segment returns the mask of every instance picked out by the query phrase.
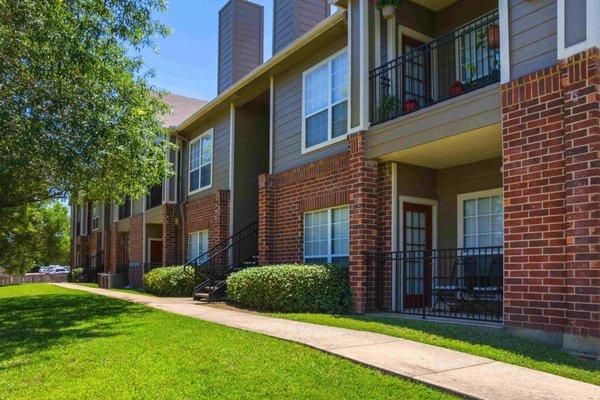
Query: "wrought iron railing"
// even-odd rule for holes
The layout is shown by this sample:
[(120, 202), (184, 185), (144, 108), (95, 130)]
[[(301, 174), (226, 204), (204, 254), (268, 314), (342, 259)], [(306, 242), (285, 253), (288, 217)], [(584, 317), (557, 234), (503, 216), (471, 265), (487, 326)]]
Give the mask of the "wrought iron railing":
[(198, 293), (205, 293), (207, 302), (211, 300), (210, 296), (224, 288), (226, 278), (230, 273), (243, 268), (256, 265), (258, 253), (258, 222), (254, 222), (223, 241), (214, 246), (206, 252), (187, 262), (183, 268), (194, 268), (195, 284), (194, 297), (196, 298)]
[(500, 81), (499, 30), (499, 20), (498, 11), (496, 10), (427, 43), (409, 50), (399, 57), (375, 69), (370, 72), (370, 85), (371, 123), (378, 124), (494, 83)]
[(378, 309), (391, 309), (391, 298), (395, 298), (395, 310), (400, 313), (418, 315), (426, 318), (430, 316), (491, 321), (501, 321), (503, 306), (503, 247), (482, 247), (391, 252), (377, 253), (369, 255), (377, 305)]

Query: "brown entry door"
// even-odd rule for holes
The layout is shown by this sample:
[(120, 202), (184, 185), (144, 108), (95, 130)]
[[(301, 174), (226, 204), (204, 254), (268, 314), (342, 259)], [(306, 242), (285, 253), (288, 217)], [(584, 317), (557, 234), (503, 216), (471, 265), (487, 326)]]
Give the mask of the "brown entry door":
[(150, 242), (150, 262), (153, 263), (158, 263), (162, 262), (162, 240), (153, 240), (151, 241)]
[(431, 263), (430, 252), (426, 251), (432, 249), (432, 207), (427, 205), (404, 203), (403, 210), (403, 248), (406, 252), (402, 267), (403, 271), (403, 283), (404, 305), (405, 309), (425, 307), (430, 306), (431, 276)]

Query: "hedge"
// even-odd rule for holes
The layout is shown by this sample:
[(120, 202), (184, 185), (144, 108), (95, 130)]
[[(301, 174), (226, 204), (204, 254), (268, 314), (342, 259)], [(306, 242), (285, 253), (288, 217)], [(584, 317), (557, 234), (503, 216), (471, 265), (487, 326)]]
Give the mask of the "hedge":
[(188, 296), (192, 296), (194, 287), (194, 273), (192, 268), (184, 269), (184, 266), (172, 266), (156, 268), (143, 275), (144, 290), (149, 293), (158, 296), (170, 296), (175, 297)]
[(73, 282), (83, 282), (84, 280), (84, 269), (82, 268), (72, 268), (71, 273), (71, 278)]
[(340, 313), (348, 311), (352, 303), (347, 268), (331, 265), (307, 265), (293, 264), (291, 265), (276, 265), (248, 268), (230, 275), (227, 280), (227, 295), (229, 300), (240, 306), (260, 310), (282, 312), (317, 312)]

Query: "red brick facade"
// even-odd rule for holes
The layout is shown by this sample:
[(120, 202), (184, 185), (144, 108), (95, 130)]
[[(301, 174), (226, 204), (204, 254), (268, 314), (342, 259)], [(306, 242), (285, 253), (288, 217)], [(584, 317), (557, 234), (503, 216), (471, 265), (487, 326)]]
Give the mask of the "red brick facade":
[(162, 265), (174, 265), (182, 262), (180, 257), (181, 253), (179, 250), (179, 236), (176, 211), (177, 213), (177, 208), (175, 204), (164, 204), (164, 209), (162, 229)]
[(561, 61), (555, 66), (518, 79), (502, 86), (502, 95), (505, 221), (505, 325), (514, 327), (536, 329), (583, 336), (600, 337), (600, 300), (599, 296), (600, 280), (600, 112), (599, 52), (596, 48)]
[(378, 176), (376, 163), (366, 160), (366, 135), (362, 132), (349, 136), (349, 151), (328, 157), (309, 164), (276, 174), (263, 174), (259, 180), (259, 264), (303, 262), (303, 220), (305, 212), (348, 204), (350, 213), (350, 283), (353, 291), (355, 310), (361, 312), (374, 308), (375, 299), (371, 289), (373, 282), (372, 270), (368, 268), (367, 253), (377, 250), (378, 191), (377, 186)]
[(205, 230), (208, 230), (209, 244), (209, 249), (229, 237), (229, 204), (230, 198), (228, 190), (220, 190), (213, 194), (183, 205), (185, 214), (184, 231), (184, 239), (183, 248), (187, 258), (188, 247), (187, 238), (189, 233)]

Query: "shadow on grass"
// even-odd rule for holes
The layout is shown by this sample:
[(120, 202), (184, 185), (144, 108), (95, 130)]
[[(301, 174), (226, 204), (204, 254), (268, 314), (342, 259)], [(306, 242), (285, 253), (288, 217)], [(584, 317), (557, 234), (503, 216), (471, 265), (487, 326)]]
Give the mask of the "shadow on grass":
[(590, 372), (596, 374), (600, 372), (600, 361), (588, 359), (565, 353), (558, 347), (512, 335), (505, 331), (495, 328), (475, 327), (427, 321), (422, 321), (397, 317), (391, 317), (368, 315), (345, 315), (344, 317), (355, 321), (376, 323), (385, 325), (389, 328), (403, 330), (402, 336), (410, 340), (412, 335), (418, 341), (454, 349), (464, 348), (478, 346), (482, 349), (478, 354), (485, 353), (491, 358), (502, 359), (502, 356), (511, 357), (511, 356), (524, 357), (536, 361), (566, 366)]
[(124, 323), (120, 317), (126, 314), (128, 316), (146, 314), (149, 310), (137, 305), (96, 296), (76, 294), (53, 294), (34, 296), (20, 296), (0, 298), (0, 360), (8, 361), (12, 358), (20, 356), (32, 356), (36, 353), (50, 348), (78, 341), (104, 337), (111, 337), (123, 334), (132, 323)]

